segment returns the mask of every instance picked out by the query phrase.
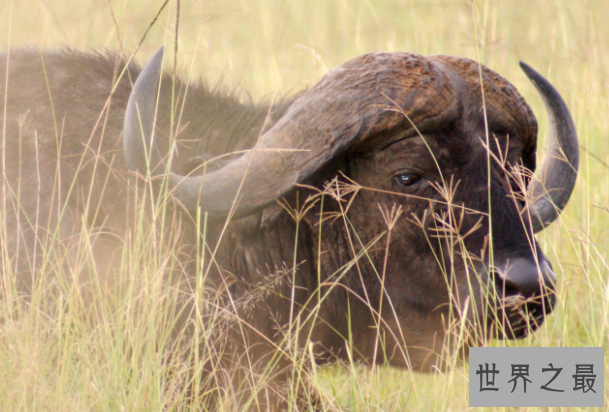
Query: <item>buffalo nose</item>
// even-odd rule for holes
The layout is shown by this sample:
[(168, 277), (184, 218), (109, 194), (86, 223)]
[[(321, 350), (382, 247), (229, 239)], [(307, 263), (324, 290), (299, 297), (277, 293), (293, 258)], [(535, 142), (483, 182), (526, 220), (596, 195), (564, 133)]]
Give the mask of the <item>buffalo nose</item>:
[[(500, 265), (496, 267), (496, 281), (500, 283), (499, 287), (506, 296), (515, 295), (520, 295), (526, 298), (543, 295), (553, 294), (555, 290), (556, 278), (550, 264), (544, 259), (540, 259), (538, 263), (531, 259), (523, 258), (509, 259), (505, 264)], [(554, 303), (552, 297), (549, 302)]]
[(506, 337), (510, 339), (519, 339), (525, 337), (532, 331), (536, 330), (543, 322), (546, 315), (552, 312), (556, 302), (556, 278), (549, 262), (542, 258), (537, 262), (531, 258), (514, 258), (496, 266), (493, 271), (496, 292), (500, 295), (496, 315), (496, 319), (501, 326), (497, 332), (497, 337)]

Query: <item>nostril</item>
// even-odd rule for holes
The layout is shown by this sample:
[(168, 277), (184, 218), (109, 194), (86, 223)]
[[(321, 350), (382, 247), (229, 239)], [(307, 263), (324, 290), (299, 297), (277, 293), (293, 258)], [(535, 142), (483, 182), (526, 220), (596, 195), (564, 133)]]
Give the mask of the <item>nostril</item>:
[(520, 294), (520, 289), (517, 284), (505, 279), (503, 275), (500, 271), (496, 270), (493, 273), (497, 292), (504, 296), (511, 296)]
[(538, 264), (531, 258), (516, 258), (507, 260), (505, 264), (497, 265), (492, 272), (499, 300), (496, 313), (498, 321), (504, 329), (498, 336), (504, 336), (511, 339), (523, 338), (542, 324), (546, 315), (553, 310), (556, 300), (556, 279), (549, 263), (542, 258)]
[(550, 266), (545, 260), (541, 260), (538, 265), (533, 259), (517, 258), (508, 261), (504, 264), (497, 267), (495, 271), (495, 282), (497, 283), (498, 289), (502, 291), (505, 296), (509, 296), (518, 294), (526, 298), (535, 296), (544, 295), (555, 290), (556, 278)]

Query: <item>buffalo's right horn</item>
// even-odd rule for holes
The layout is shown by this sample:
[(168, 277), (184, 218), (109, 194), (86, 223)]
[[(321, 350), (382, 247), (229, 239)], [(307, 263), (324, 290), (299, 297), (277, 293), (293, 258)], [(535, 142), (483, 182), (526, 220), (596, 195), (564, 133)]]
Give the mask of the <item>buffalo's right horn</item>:
[(573, 191), (578, 171), (579, 157), (578, 139), (574, 123), (566, 104), (556, 89), (541, 75), (525, 63), (521, 62), (520, 66), (535, 86), (543, 100), (548, 114), (550, 126), (549, 139), (549, 147), (546, 157), (539, 174), (531, 183), (527, 192), (528, 212), (530, 216), (532, 228), (534, 233), (541, 231), (557, 218), (566, 205)]

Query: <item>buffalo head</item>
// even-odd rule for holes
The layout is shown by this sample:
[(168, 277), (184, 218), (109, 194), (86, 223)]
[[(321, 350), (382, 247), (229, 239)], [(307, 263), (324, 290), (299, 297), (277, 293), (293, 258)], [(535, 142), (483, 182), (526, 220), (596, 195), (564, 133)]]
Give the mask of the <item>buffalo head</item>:
[[(240, 220), (253, 216), (258, 223), (281, 201), (293, 208), (308, 194), (310, 203), (301, 220), (303, 255), (310, 263), (297, 274), (306, 292), (286, 293), (286, 300), (300, 299), (297, 311), (309, 321), (312, 306), (317, 312), (310, 339), (317, 343), (320, 360), (328, 353), (344, 358), (346, 340), (353, 342), (352, 357), (374, 362), (387, 361), (421, 370), (440, 366), (446, 353), (490, 337), (522, 338), (538, 327), (554, 306), (555, 277), (551, 265), (533, 236), (558, 217), (572, 193), (578, 168), (578, 148), (575, 128), (567, 107), (554, 87), (526, 64), (520, 64), (544, 100), (551, 123), (548, 155), (536, 176), (537, 123), (534, 114), (515, 88), (498, 74), (470, 60), (440, 55), (428, 57), (405, 53), (374, 53), (360, 56), (329, 72), (314, 86), (296, 98), (276, 122), (269, 125), (251, 150), (216, 170), (200, 175), (185, 176), (165, 171), (166, 165), (154, 141), (156, 98), (163, 51), (156, 54), (137, 79), (127, 107), (124, 125), (124, 149), (129, 169), (163, 175), (170, 191), (193, 214), (201, 210), (221, 225), (228, 216), (235, 231)], [(289, 220), (274, 219), (280, 223), (257, 226), (259, 231), (285, 231)], [(292, 262), (291, 253), (285, 253), (283, 262)]]

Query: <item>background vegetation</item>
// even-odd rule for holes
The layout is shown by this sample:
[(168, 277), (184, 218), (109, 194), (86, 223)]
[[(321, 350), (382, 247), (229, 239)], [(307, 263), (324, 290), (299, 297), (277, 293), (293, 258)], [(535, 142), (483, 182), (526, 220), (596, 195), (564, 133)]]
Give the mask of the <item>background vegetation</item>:
[[(449, 54), (477, 59), (514, 83), (537, 113), (540, 123), (540, 156), (544, 153), (547, 120), (541, 101), (517, 64), (522, 59), (540, 71), (559, 89), (571, 109), (581, 138), (581, 172), (574, 196), (561, 219), (537, 237), (554, 267), (559, 281), (559, 306), (540, 331), (523, 341), (493, 342), (499, 346), (608, 346), (609, 306), (609, 53), (609, 3), (605, 0), (434, 0), (225, 0), (221, 1), (183, 0), (180, 8), (178, 67), (187, 76), (205, 78), (212, 84), (222, 79), (229, 86), (249, 91), (254, 100), (298, 91), (313, 84), (328, 70), (360, 54), (372, 51), (407, 51), (425, 54)], [(10, 317), (4, 304), (0, 319), (0, 410), (106, 411), (173, 410), (172, 402), (160, 388), (159, 360), (153, 351), (143, 353), (138, 372), (127, 372), (119, 350), (132, 333), (135, 340), (147, 338), (124, 317), (108, 314), (106, 323), (91, 332), (71, 319), (69, 310)], [(0, 5), (0, 50), (31, 45), (45, 48), (114, 49), (133, 51), (164, 1), (134, 0), (1, 0)], [(312, 383), (340, 407), (352, 411), (443, 410), (468, 410), (468, 365), (430, 376), (391, 368), (368, 369), (357, 366), (323, 367)], [(135, 60), (144, 63), (161, 44), (174, 44), (176, 1), (172, 0), (142, 44)], [(609, 381), (605, 379), (605, 403), (609, 406)]]

